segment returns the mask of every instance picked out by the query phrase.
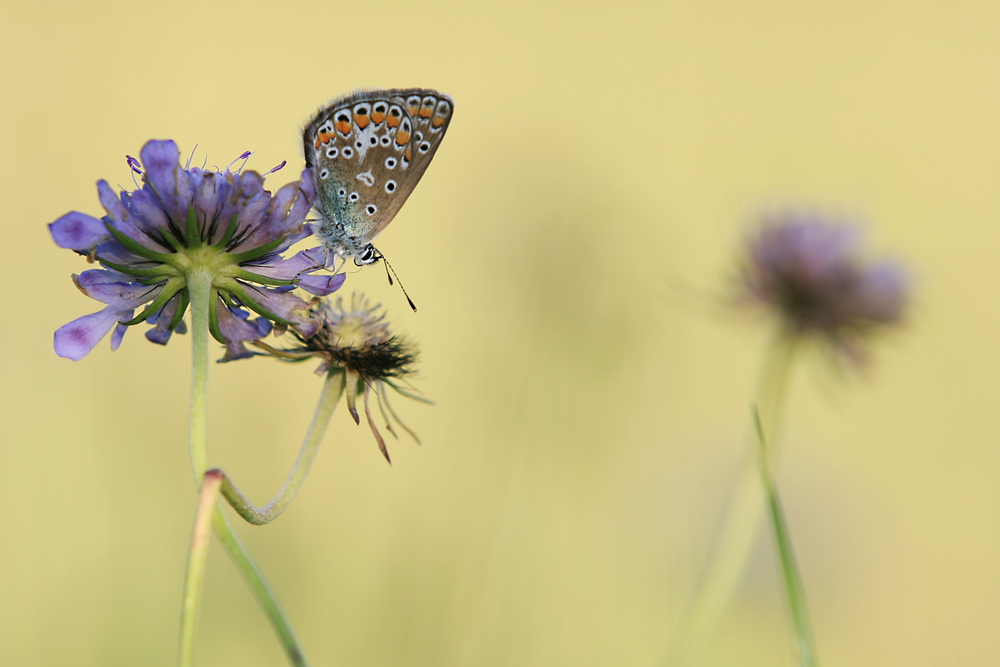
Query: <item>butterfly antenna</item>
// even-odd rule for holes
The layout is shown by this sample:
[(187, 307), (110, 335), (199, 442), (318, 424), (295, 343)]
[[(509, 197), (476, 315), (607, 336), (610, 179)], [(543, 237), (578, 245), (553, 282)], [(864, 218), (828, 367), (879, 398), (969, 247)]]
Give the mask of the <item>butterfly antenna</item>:
[(387, 268), (387, 277), (390, 285), (394, 285), (393, 277), (395, 277), (397, 283), (404, 294), (411, 308), (414, 312), (418, 312), (414, 303), (406, 291), (394, 270), (384, 256), (380, 254), (380, 258)]

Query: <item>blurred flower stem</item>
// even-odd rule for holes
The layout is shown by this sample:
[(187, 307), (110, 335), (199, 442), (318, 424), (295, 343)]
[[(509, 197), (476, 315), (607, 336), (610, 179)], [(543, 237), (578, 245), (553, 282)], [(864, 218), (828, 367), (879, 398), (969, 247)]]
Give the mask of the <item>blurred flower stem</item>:
[(768, 450), (766, 437), (759, 412), (755, 406), (753, 410), (754, 423), (758, 439), (759, 449), (758, 462), (766, 494), (774, 531), (774, 536), (781, 563), (791, 613), (794, 622), (799, 659), (799, 666), (804, 667), (818, 667), (818, 656), (807, 607), (803, 582), (796, 561), (786, 518), (775, 481), (771, 473), (771, 467), (768, 462)]
[[(207, 439), (207, 402), (209, 311), (216, 297), (212, 285), (212, 275), (206, 272), (196, 272), (189, 277), (190, 303), (192, 322), (192, 379), (190, 415), (189, 448), (196, 481), (201, 489), (208, 472)], [(277, 599), (259, 570), (219, 509), (212, 510), (212, 523), (221, 542), (273, 626), (292, 665), (304, 667), (308, 664), (297, 639)], [(190, 565), (186, 581), (181, 626), (181, 649), (178, 660), (180, 667), (190, 667), (193, 663), (193, 632), (194, 618), (200, 596), (200, 577), (192, 577)], [(193, 564), (198, 556), (193, 552), (188, 559)], [(207, 476), (215, 484), (216, 474)], [(199, 517), (201, 521), (202, 507), (199, 503)], [(199, 556), (204, 561), (205, 553)], [(196, 545), (193, 539), (192, 551)]]
[[(666, 661), (668, 667), (681, 667), (691, 663), (712, 632), (730, 599), (743, 573), (765, 512), (765, 500), (757, 466), (754, 460), (747, 460), (724, 521), (701, 578), (695, 589), (694, 597), (669, 644)], [(757, 404), (761, 406), (762, 421), (767, 431), (775, 434), (770, 449), (763, 456), (769, 464), (776, 458), (786, 407), (790, 376), (798, 345), (795, 338), (780, 333), (773, 340), (762, 367), (757, 389)]]

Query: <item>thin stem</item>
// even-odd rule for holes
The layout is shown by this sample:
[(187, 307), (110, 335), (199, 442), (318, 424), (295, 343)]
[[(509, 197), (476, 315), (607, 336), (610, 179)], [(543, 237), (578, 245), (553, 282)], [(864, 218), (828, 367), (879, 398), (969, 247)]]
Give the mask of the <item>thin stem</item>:
[(217, 495), (222, 482), (222, 476), (211, 471), (205, 475), (200, 494), (191, 541), (183, 597), (178, 658), (178, 667), (191, 667), (194, 663), (194, 640), (198, 606), (203, 583), (213, 515), (216, 508)]
[(247, 584), (276, 632), (290, 662), (295, 667), (308, 667), (308, 663), (292, 628), (276, 597), (258, 567), (236, 535), (225, 516), (216, 508), (213, 518), (213, 524), (216, 534)]
[(818, 655), (805, 597), (805, 589), (795, 556), (787, 521), (776, 485), (767, 460), (768, 449), (766, 443), (765, 435), (759, 412), (754, 408), (753, 414), (759, 443), (759, 466), (768, 499), (775, 540), (781, 560), (783, 575), (790, 608), (795, 627), (800, 667), (818, 667)]
[(190, 407), (189, 445), (190, 455), (196, 482), (200, 485), (203, 477), (208, 468), (207, 445), (207, 410), (209, 311), (212, 292), (212, 275), (207, 272), (196, 272), (188, 275), (188, 287), (192, 317), (192, 373)]
[[(214, 306), (212, 276), (206, 272), (192, 272), (188, 277), (188, 286), (192, 316), (192, 381), (190, 411), (189, 449), (196, 482), (200, 487), (208, 467), (207, 440), (208, 335), (210, 308)], [(308, 667), (302, 650), (281, 607), (260, 571), (217, 507), (212, 514), (212, 524), (225, 549), (235, 564), (278, 635), (292, 665), (296, 667)], [(197, 606), (200, 587), (193, 590), (194, 598), (191, 604)], [(189, 602), (185, 596), (185, 606)]]
[(345, 384), (345, 375), (343, 371), (337, 370), (328, 373), (321, 395), (308, 430), (301, 446), (299, 454), (282, 487), (272, 500), (261, 508), (256, 507), (231, 481), (228, 477), (224, 477), (221, 489), (222, 493), (230, 504), (247, 522), (257, 525), (266, 524), (278, 517), (295, 498), (307, 476), (332, 415), (339, 400), (343, 393)]
[[(711, 551), (701, 579), (696, 587), (693, 600), (669, 644), (665, 664), (674, 667), (690, 664), (706, 641), (717, 623), (733, 594), (746, 566), (765, 511), (765, 499), (758, 472), (750, 459), (742, 472), (718, 538)], [(766, 416), (764, 422), (770, 432), (780, 434), (786, 406), (790, 376), (797, 346), (794, 340), (780, 333), (772, 343), (763, 363), (757, 388), (759, 402)], [(773, 462), (778, 448), (775, 438), (767, 455), (769, 462)]]

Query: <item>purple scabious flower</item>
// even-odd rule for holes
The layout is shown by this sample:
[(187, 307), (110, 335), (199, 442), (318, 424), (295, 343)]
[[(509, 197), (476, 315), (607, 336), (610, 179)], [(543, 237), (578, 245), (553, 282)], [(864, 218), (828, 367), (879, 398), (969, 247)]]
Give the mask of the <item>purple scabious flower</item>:
[(306, 220), (316, 194), (310, 170), (303, 171), (301, 180), (285, 185), (273, 194), (264, 188), (264, 177), (253, 171), (208, 170), (181, 166), (175, 142), (151, 140), (142, 148), (139, 161), (127, 155), (129, 167), (142, 176), (143, 185), (134, 191), (117, 193), (103, 179), (98, 182), (98, 195), (106, 214), (100, 219), (74, 210), (48, 225), (57, 246), (71, 249), (104, 267), (72, 276), (81, 292), (107, 305), (103, 310), (75, 320), (55, 331), (55, 353), (79, 361), (112, 329), (111, 349), (117, 349), (127, 328), (144, 321), (152, 325), (145, 335), (152, 342), (166, 345), (173, 332), (186, 332), (182, 318), (189, 304), (188, 277), (198, 272), (212, 275), (212, 305), (208, 314), (212, 336), (228, 348), (221, 362), (253, 356), (244, 344), (264, 338), (276, 327), (280, 333), (289, 327), (308, 339), (320, 326), (310, 315), (310, 304), (292, 292), (296, 287), (318, 296), (328, 295), (343, 285), (344, 275), (311, 275), (323, 266), (323, 247), (311, 248), (286, 259), (282, 254), (296, 242), (312, 234)]
[(738, 268), (738, 301), (767, 307), (776, 314), (786, 335), (818, 337), (855, 362), (864, 362), (867, 358), (863, 343), (866, 337), (882, 329), (901, 324), (909, 301), (909, 280), (903, 265), (893, 260), (868, 261), (861, 253), (861, 233), (857, 227), (817, 216), (786, 213), (765, 218), (757, 231), (747, 239), (745, 256)]
[(315, 357), (321, 361), (316, 374), (344, 373), (346, 398), (349, 411), (356, 423), (360, 425), (360, 417), (357, 407), (357, 397), (361, 393), (367, 420), (382, 454), (391, 463), (384, 440), (375, 423), (370, 407), (370, 396), (374, 394), (388, 431), (396, 437), (390, 416), (419, 444), (419, 438), (399, 418), (389, 402), (386, 387), (390, 387), (399, 394), (427, 403), (431, 402), (402, 386), (399, 380), (412, 373), (417, 353), (413, 346), (392, 333), (378, 304), (372, 306), (363, 295), (352, 295), (350, 307), (345, 307), (343, 299), (338, 297), (335, 303), (328, 299), (321, 300), (312, 307), (312, 315), (318, 325), (317, 331), (309, 338), (297, 330), (292, 330), (297, 343), (293, 349), (277, 350), (261, 342), (255, 344), (281, 360), (299, 361)]

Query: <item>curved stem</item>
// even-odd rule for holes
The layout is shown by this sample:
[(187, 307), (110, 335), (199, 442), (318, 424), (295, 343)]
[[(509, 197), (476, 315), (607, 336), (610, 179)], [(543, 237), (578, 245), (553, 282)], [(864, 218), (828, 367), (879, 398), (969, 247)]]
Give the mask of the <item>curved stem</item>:
[[(733, 594), (746, 566), (765, 513), (766, 504), (755, 452), (748, 452), (754, 455), (747, 459), (717, 538), (707, 559), (706, 567), (694, 593), (694, 598), (669, 645), (665, 664), (674, 667), (690, 664), (706, 641)], [(757, 390), (757, 403), (761, 406), (763, 426), (768, 433), (773, 433), (765, 459), (770, 464), (775, 459), (785, 413), (790, 377), (797, 346), (795, 340), (780, 333), (773, 341), (762, 365)]]
[[(201, 488), (208, 466), (207, 443), (207, 402), (209, 317), (212, 306), (212, 275), (206, 272), (194, 272), (187, 277), (192, 319), (192, 377), (190, 411), (189, 449), (196, 482)], [(237, 567), (279, 637), (292, 665), (296, 667), (307, 667), (307, 662), (288, 621), (275, 596), (260, 571), (234, 533), (219, 509), (215, 508), (212, 514), (212, 524), (225, 549)], [(197, 608), (200, 586), (193, 586), (189, 580), (186, 584), (182, 612), (182, 643), (193, 643), (193, 610)], [(181, 653), (179, 661), (187, 659)]]
[(178, 663), (180, 667), (191, 667), (193, 664), (195, 628), (199, 601), (204, 577), (212, 520), (216, 507), (217, 495), (222, 482), (222, 476), (211, 471), (205, 475), (200, 494), (191, 541), (184, 588)]
[(339, 369), (328, 373), (318, 404), (296, 460), (283, 485), (271, 501), (261, 508), (256, 507), (231, 481), (227, 476), (223, 478), (221, 489), (222, 494), (239, 515), (251, 524), (260, 525), (268, 523), (278, 517), (295, 498), (307, 476), (331, 417), (344, 390), (345, 382), (345, 373)]

